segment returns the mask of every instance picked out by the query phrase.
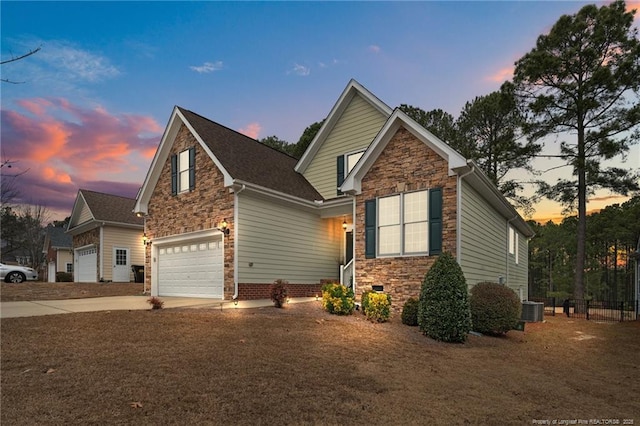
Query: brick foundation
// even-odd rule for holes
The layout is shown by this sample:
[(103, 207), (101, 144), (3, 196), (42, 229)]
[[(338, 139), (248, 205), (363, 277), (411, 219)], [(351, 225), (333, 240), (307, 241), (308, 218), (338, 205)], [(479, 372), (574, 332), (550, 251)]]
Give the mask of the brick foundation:
[[(241, 283), (238, 287), (238, 299), (243, 300), (270, 299), (270, 284), (253, 284)], [(288, 295), (291, 297), (313, 297), (317, 295), (321, 295), (321, 284), (287, 284)]]

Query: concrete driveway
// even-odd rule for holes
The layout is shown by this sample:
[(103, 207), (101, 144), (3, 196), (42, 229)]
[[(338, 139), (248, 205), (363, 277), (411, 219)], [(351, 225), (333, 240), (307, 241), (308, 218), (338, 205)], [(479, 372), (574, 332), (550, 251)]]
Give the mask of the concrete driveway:
[[(104, 297), (77, 299), (33, 301), (0, 302), (0, 318), (10, 318), (97, 311), (126, 310), (149, 310), (150, 306), (147, 301), (148, 296), (116, 296), (112, 297)], [(273, 306), (273, 302), (267, 299), (257, 300), (239, 301), (237, 305), (230, 300), (205, 299), (201, 298), (169, 297), (159, 297), (164, 303), (164, 308), (200, 308), (223, 309), (254, 308)], [(314, 298), (297, 298), (291, 300), (291, 303), (305, 302), (315, 300)]]

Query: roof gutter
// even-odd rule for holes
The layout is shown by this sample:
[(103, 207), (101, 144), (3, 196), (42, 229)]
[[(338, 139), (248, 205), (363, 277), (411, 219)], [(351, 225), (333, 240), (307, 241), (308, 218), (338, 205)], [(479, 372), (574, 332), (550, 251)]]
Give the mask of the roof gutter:
[(461, 237), (462, 234), (461, 229), (462, 197), (462, 179), (474, 172), (475, 168), (475, 164), (471, 163), (469, 170), (458, 176), (457, 195), (457, 201), (456, 236), (456, 258), (459, 264), (462, 260)]

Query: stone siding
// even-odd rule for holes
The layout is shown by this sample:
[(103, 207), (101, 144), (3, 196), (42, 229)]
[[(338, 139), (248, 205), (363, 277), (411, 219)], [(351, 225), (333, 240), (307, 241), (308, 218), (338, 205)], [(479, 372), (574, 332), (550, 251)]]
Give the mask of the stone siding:
[[(149, 239), (157, 238), (217, 228), (219, 222), (225, 217), (232, 232), (225, 237), (224, 258), (224, 299), (231, 298), (234, 292), (234, 194), (224, 187), (224, 176), (185, 125), (181, 125), (175, 140), (150, 199), (146, 221), (146, 234)], [(192, 147), (196, 147), (195, 162), (195, 190), (171, 195), (171, 156)], [(146, 247), (145, 256), (145, 293), (151, 290), (151, 270), (150, 247)]]
[(356, 231), (355, 242), (356, 260), (355, 266), (357, 301), (364, 290), (371, 290), (373, 285), (384, 285), (384, 292), (391, 295), (393, 311), (400, 312), (405, 301), (410, 297), (418, 297), (424, 276), (438, 256), (419, 256), (387, 257), (372, 259), (365, 259), (365, 245), (364, 206), (366, 200), (398, 193), (440, 187), (443, 191), (443, 250), (456, 255), (456, 223), (457, 213), (456, 176), (448, 176), (448, 162), (402, 127), (390, 141), (362, 181), (362, 193), (356, 197)]

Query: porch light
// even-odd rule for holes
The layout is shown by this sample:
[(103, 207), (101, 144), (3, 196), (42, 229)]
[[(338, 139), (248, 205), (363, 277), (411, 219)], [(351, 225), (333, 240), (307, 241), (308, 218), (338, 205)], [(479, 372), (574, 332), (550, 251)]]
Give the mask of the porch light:
[(226, 218), (224, 218), (222, 222), (219, 223), (219, 227), (218, 228), (223, 234), (227, 236), (230, 234), (230, 230), (228, 227), (228, 223), (226, 220)]
[(233, 300), (234, 306), (236, 306), (237, 308), (238, 302), (238, 298), (234, 298)]
[(345, 232), (347, 229), (347, 224), (346, 220), (344, 220), (343, 219), (342, 228)]
[(149, 245), (151, 242), (146, 235), (146, 233), (143, 233), (142, 241), (144, 246)]

